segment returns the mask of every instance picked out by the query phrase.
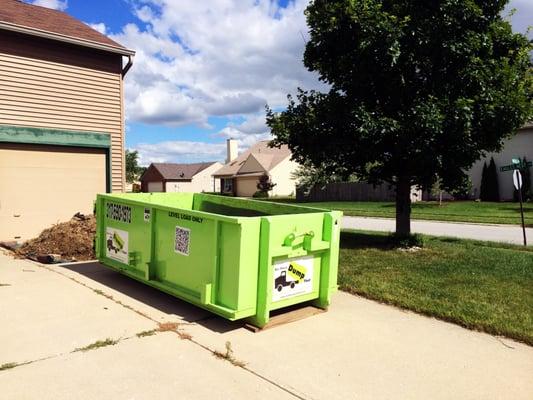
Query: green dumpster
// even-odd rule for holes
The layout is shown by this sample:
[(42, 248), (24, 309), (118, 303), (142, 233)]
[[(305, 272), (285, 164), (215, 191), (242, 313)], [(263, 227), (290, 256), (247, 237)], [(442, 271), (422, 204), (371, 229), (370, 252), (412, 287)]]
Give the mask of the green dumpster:
[(128, 276), (231, 320), (249, 318), (251, 323), (261, 327), (267, 323), (271, 311), (311, 300), (317, 307), (326, 308), (330, 303), (331, 295), (337, 288), (337, 275), (341, 213), (314, 208), (196, 193), (99, 194), (96, 203), (97, 230), (96, 237), (96, 254), (101, 263)]

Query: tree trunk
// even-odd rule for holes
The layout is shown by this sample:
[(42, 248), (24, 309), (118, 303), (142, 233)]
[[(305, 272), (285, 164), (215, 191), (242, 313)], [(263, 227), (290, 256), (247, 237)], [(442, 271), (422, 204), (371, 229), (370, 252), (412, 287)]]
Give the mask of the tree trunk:
[(409, 236), (411, 233), (410, 219), (411, 213), (411, 185), (409, 180), (403, 178), (398, 180), (396, 187), (396, 234), (400, 236)]

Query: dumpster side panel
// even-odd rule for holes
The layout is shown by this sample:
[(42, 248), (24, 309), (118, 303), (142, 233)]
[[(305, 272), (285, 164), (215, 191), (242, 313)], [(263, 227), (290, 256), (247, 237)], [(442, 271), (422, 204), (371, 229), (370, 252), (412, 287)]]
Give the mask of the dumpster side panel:
[(310, 208), (279, 203), (223, 196), (200, 194), (195, 194), (193, 209), (196, 210), (218, 214), (247, 217), (273, 215), (290, 215), (313, 212)]
[(156, 216), (157, 224), (154, 231), (155, 237), (154, 250), (155, 258), (153, 262), (155, 270), (155, 279), (201, 302), (206, 291), (212, 291), (206, 285), (211, 284), (213, 267), (213, 263), (216, 258), (217, 220), (194, 216), (184, 210), (169, 211), (165, 209), (156, 209)]

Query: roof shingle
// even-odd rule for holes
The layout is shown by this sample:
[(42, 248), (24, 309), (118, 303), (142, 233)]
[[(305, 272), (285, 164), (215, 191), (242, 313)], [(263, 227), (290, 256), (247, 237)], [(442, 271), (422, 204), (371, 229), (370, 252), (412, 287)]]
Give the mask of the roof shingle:
[(187, 164), (165, 163), (153, 163), (151, 164), (154, 168), (158, 170), (164, 179), (177, 179), (190, 180), (197, 174), (203, 170), (216, 163), (217, 162), (204, 162), (200, 163)]
[(18, 0), (0, 0), (0, 21), (16, 25), (39, 30), (106, 45), (125, 49), (123, 46), (114, 41), (80, 21), (63, 12), (39, 6), (28, 4)]

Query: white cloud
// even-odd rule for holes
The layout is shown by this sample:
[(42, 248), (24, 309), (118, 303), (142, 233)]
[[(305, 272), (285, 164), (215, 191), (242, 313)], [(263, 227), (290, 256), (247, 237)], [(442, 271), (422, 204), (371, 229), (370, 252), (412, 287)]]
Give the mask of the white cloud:
[(126, 78), (126, 108), (129, 121), (176, 126), (195, 123), (206, 127), (210, 116), (242, 116), (253, 115), (263, 111), (266, 104), (276, 107), (285, 107), (287, 93), (295, 91), (298, 86), (309, 88), (322, 87), (315, 75), (307, 71), (301, 61), (305, 44), (302, 35), (307, 36), (307, 29), (303, 12), (309, 0), (296, 0), (283, 9), (270, 0), (211, 0), (207, 2), (195, 0), (145, 0), (137, 2), (136, 15), (148, 26), (143, 30), (133, 24), (126, 25), (122, 32), (111, 37), (121, 43), (137, 51), (134, 66)]
[(220, 144), (202, 142), (186, 141), (167, 141), (154, 144), (149, 144), (141, 143), (131, 149), (139, 151), (139, 161), (140, 165), (146, 166), (153, 162), (191, 162), (214, 161), (221, 161), (225, 159), (226, 147), (224, 143)]
[[(225, 142), (221, 143), (212, 143), (197, 141), (167, 141), (153, 144), (142, 143), (132, 147), (132, 150), (137, 150), (139, 153), (141, 165), (148, 165), (152, 162), (185, 162), (218, 161), (224, 162), (226, 155), (226, 147)], [(215, 138), (233, 139), (237, 140), (239, 152), (243, 152), (258, 141), (263, 140), (271, 139), (270, 133), (265, 121), (265, 113), (253, 115), (248, 117), (242, 122), (238, 124), (231, 122), (220, 131), (211, 136)]]
[(230, 123), (215, 136), (226, 138), (236, 139), (240, 150), (243, 151), (258, 141), (263, 140), (270, 139), (271, 135), (266, 123), (264, 113), (248, 117), (245, 121), (239, 124)]
[[(120, 43), (137, 51), (133, 68), (126, 77), (126, 112), (128, 123), (137, 122), (175, 126), (194, 124), (209, 129), (209, 116), (244, 117), (244, 122), (239, 124), (231, 122), (224, 128), (211, 135), (218, 138), (234, 138), (238, 140), (241, 150), (262, 139), (271, 137), (265, 122), (264, 105), (268, 103), (274, 109), (286, 107), (286, 93), (294, 93), (297, 87), (324, 89), (324, 85), (318, 82), (316, 75), (307, 71), (302, 62), (305, 40), (309, 37), (304, 12), (310, 0), (293, 0), (284, 8), (280, 8), (275, 0), (132, 0), (136, 15), (145, 25), (127, 24), (120, 33), (110, 36)], [(136, 146), (144, 161), (191, 161), (225, 159), (224, 144), (212, 144), (201, 142), (174, 141), (152, 145), (144, 144)], [(512, 0), (510, 6), (518, 9), (512, 20), (515, 30), (524, 32), (533, 14), (533, 0)]]
[(87, 23), (87, 25), (99, 32), (105, 35), (107, 32), (107, 28), (105, 24), (101, 22), (99, 23)]
[(68, 8), (68, 1), (66, 0), (34, 0), (30, 3), (35, 5), (53, 9), (63, 11)]

